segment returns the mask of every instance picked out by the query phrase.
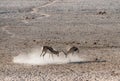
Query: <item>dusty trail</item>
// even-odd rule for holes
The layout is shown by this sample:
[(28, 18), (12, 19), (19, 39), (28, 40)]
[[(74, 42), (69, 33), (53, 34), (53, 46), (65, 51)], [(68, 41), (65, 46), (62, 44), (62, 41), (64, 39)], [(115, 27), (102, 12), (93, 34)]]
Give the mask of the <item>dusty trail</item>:
[(11, 38), (14, 38), (15, 36), (15, 34), (10, 32), (11, 31), (7, 30), (8, 26), (4, 26), (3, 25), (2, 30), (8, 34), (8, 36), (9, 34)]
[(9, 28), (9, 26), (4, 26), (0, 28), (2, 29), (2, 31), (11, 36), (9, 37), (11, 38), (15, 38), (20, 39), (24, 39), (26, 38), (20, 37), (16, 34), (12, 32), (11, 32), (6, 28)]
[(32, 10), (31, 13), (38, 13), (38, 10), (41, 8), (43, 8), (51, 5), (57, 2), (59, 0), (50, 0), (50, 2), (45, 3), (43, 6), (32, 8), (33, 12)]
[[(59, 0), (50, 0), (50, 2), (45, 3), (43, 6), (37, 7), (32, 8), (30, 12), (32, 14), (39, 14), (43, 16), (42, 18), (46, 17), (50, 17), (50, 15), (45, 13), (39, 12), (40, 9), (46, 7), (47, 7), (57, 2)], [(27, 23), (29, 23), (29, 18), (28, 20), (24, 19), (23, 21), (22, 19), (22, 22)]]

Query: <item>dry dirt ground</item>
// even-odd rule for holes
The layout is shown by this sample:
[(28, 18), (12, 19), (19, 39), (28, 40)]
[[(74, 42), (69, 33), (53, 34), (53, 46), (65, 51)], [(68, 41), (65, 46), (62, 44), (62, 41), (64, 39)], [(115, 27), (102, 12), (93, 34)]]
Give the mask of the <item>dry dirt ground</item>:
[[(120, 81), (120, 24), (120, 1), (118, 0), (61, 0), (11, 0), (0, 0), (0, 81)], [(77, 46), (80, 50), (79, 55), (87, 61), (82, 62), (66, 64), (61, 64), (35, 65), (17, 64), (12, 62), (13, 57), (17, 55), (21, 52), (25, 52), (29, 51), (33, 48), (39, 46), (44, 45), (49, 45), (54, 47), (60, 50), (64, 50), (68, 46), (73, 45)], [(99, 62), (93, 61), (97, 58), (104, 62)]]

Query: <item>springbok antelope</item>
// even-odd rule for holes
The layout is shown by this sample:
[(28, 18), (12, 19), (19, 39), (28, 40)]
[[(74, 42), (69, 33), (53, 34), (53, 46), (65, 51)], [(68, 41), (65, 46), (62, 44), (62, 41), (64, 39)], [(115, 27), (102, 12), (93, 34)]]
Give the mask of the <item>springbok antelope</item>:
[(49, 51), (52, 53), (52, 58), (54, 53), (56, 55), (59, 56), (59, 51), (57, 51), (51, 47), (49, 46), (43, 46), (42, 52), (40, 56), (42, 55), (44, 57), (48, 50)]
[(63, 51), (66, 57), (71, 53), (74, 54), (75, 52), (79, 53), (79, 49), (76, 47), (74, 46), (72, 47), (66, 52)]

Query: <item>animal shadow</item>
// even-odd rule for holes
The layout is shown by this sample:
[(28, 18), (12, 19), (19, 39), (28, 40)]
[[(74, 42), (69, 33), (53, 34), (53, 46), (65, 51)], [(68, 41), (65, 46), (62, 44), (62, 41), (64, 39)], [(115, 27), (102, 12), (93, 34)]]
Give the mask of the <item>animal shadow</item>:
[(94, 61), (84, 61), (80, 62), (82, 61), (76, 62), (70, 62), (67, 64), (79, 64), (92, 63), (96, 63), (107, 62), (106, 60), (100, 60), (102, 61), (96, 60)]

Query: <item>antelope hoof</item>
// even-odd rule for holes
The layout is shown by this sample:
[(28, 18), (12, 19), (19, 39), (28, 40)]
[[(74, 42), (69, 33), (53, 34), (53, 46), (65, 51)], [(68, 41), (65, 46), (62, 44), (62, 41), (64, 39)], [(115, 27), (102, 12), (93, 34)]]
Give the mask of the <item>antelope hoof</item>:
[(40, 58), (42, 55), (41, 53)]

